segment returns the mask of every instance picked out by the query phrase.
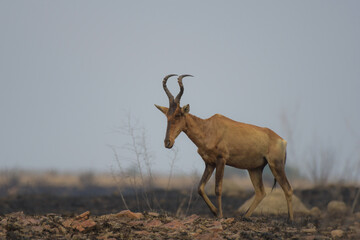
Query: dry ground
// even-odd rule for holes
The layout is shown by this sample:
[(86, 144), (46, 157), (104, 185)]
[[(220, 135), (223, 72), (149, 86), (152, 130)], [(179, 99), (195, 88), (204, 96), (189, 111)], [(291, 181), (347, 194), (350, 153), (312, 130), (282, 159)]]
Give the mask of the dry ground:
[[(217, 219), (211, 216), (207, 207), (194, 188), (192, 179), (184, 178), (176, 183), (180, 186), (172, 190), (154, 189), (146, 193), (141, 189), (122, 187), (127, 206), (134, 212), (127, 211), (118, 190), (110, 176), (103, 177), (101, 185), (92, 174), (85, 174), (76, 177), (72, 176), (65, 177), (66, 183), (61, 183), (62, 176), (50, 174), (33, 178), (17, 177), (7, 178), (0, 187), (0, 239), (207, 239), (360, 239), (360, 202), (355, 209), (356, 214), (351, 214), (350, 209), (356, 193), (356, 187), (335, 185), (315, 188), (296, 189), (295, 193), (307, 209), (317, 207), (316, 211), (310, 211), (313, 215), (296, 213), (294, 223), (288, 223), (286, 216), (279, 211), (275, 214), (269, 214), (261, 210), (259, 214), (245, 220), (237, 210), (243, 204), (253, 195), (253, 190), (247, 187), (246, 181), (232, 184), (230, 179), (223, 184), (228, 186), (223, 197), (224, 219)], [(333, 200), (343, 201), (345, 208), (340, 211), (330, 212), (327, 208), (328, 203)], [(167, 178), (162, 178), (163, 189), (168, 185)], [(268, 198), (276, 202), (275, 193)], [(210, 198), (213, 202), (216, 198), (211, 194)], [(182, 181), (185, 188), (180, 188)], [(56, 176), (46, 180), (51, 175)], [(210, 194), (212, 189), (207, 189)]]
[(126, 210), (119, 213), (99, 216), (91, 216), (89, 211), (74, 217), (66, 217), (56, 214), (49, 214), (41, 216), (29, 216), (19, 212), (6, 215), (1, 218), (0, 225), (0, 239), (7, 239), (202, 239), (206, 240), (215, 239), (360, 239), (360, 216), (340, 217), (334, 220), (310, 217), (298, 216), (293, 223), (287, 223), (285, 216), (256, 216), (249, 219), (244, 219), (238, 216), (230, 218), (218, 219), (193, 215), (181, 217), (176, 217), (170, 214), (159, 214), (154, 212), (134, 213)]

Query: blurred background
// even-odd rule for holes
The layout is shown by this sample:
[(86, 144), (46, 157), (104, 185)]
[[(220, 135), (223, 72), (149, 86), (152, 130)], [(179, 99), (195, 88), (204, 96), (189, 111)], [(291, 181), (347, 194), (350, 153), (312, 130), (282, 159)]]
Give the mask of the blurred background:
[[(47, 176), (63, 175), (69, 181), (68, 173), (80, 174), (79, 182), (91, 181), (93, 174), (111, 177), (122, 173), (133, 174), (143, 171), (146, 176), (153, 174), (166, 176), (163, 186), (168, 186), (168, 176), (197, 176), (202, 173), (204, 165), (194, 144), (183, 133), (177, 138), (174, 150), (165, 149), (163, 144), (166, 128), (166, 119), (152, 104), (169, 105), (162, 87), (162, 78), (169, 73), (191, 74), (196, 77), (184, 79), (185, 92), (182, 98), (182, 105), (190, 104), (191, 113), (204, 119), (218, 113), (238, 121), (269, 127), (288, 141), (288, 175), (315, 183), (336, 182), (340, 181), (353, 182), (359, 181), (360, 161), (360, 132), (359, 128), (360, 76), (360, 2), (356, 1), (178, 1), (155, 1), (0, 1), (0, 112), (0, 166), (2, 178), (15, 181), (17, 177), (41, 172)], [(179, 90), (176, 79), (169, 79), (168, 86), (175, 96)], [(239, 175), (247, 173), (240, 170)]]

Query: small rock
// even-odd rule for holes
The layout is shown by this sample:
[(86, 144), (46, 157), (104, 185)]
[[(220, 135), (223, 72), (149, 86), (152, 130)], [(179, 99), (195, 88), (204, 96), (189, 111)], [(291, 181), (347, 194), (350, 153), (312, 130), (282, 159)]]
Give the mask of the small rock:
[(57, 216), (57, 214), (55, 213), (47, 213), (46, 216), (48, 217), (52, 217), (50, 218)]
[(62, 227), (64, 226), (58, 225), (60, 226), (57, 226), (59, 230), (59, 231), (61, 234), (65, 234), (67, 232), (66, 228)]
[(157, 217), (161, 214), (154, 212), (148, 212), (148, 215), (155, 217)]
[(213, 232), (211, 233), (204, 233), (199, 235), (195, 237), (195, 239), (200, 240), (219, 240), (223, 239), (217, 232)]
[(4, 219), (0, 220), (0, 225), (5, 226), (6, 225), (8, 221), (7, 218), (2, 218)]
[(240, 239), (240, 235), (238, 234), (231, 234), (227, 236), (229, 240), (230, 239)]
[(87, 211), (77, 216), (76, 217), (75, 219), (78, 220), (85, 220), (89, 219), (90, 213), (90, 211)]
[(141, 225), (145, 222), (142, 221), (135, 220), (133, 221), (128, 222), (128, 225), (132, 226), (136, 226)]
[(287, 227), (286, 230), (287, 233), (294, 233), (298, 232), (297, 228), (291, 227)]
[(218, 221), (214, 221), (213, 224), (214, 225), (207, 230), (215, 232), (219, 232), (223, 231), (223, 229), (222, 224)]
[(331, 236), (334, 238), (341, 238), (343, 236), (344, 232), (342, 230), (339, 229), (331, 231)]
[(316, 235), (310, 235), (308, 236), (302, 236), (301, 239), (306, 240), (315, 240), (316, 239)]
[(21, 220), (22, 225), (26, 226), (29, 225), (38, 225), (40, 224), (40, 220), (39, 219), (31, 218), (33, 217), (28, 217)]
[(346, 204), (344, 202), (340, 201), (330, 201), (328, 205), (327, 206), (327, 210), (330, 215), (342, 215), (346, 214), (347, 210)]
[(234, 222), (235, 219), (233, 218), (228, 218), (226, 219), (221, 219), (220, 222), (227, 224), (232, 224), (230, 223)]
[(67, 219), (63, 221), (62, 224), (63, 226), (67, 228), (71, 227), (71, 226), (74, 221), (73, 219)]
[(308, 233), (315, 233), (316, 232), (316, 228), (308, 228), (306, 229), (301, 229), (301, 232)]
[(31, 229), (32, 231), (37, 232), (42, 232), (43, 231), (43, 227), (41, 226), (32, 226)]
[(96, 239), (101, 240), (107, 240), (114, 239), (116, 238), (111, 238), (112, 234), (111, 232), (108, 232), (104, 234), (97, 237)]
[(162, 226), (169, 229), (182, 229), (186, 227), (181, 222), (177, 220), (173, 220), (173, 221), (168, 223)]
[(74, 222), (73, 223), (73, 228), (78, 230), (79, 232), (83, 232), (83, 231), (91, 229), (96, 226), (96, 222), (92, 221), (94, 220), (89, 219), (81, 222), (76, 221)]
[(84, 221), (80, 224), (85, 228), (91, 228), (95, 226), (96, 226), (96, 222), (91, 219), (89, 219)]
[(146, 226), (144, 227), (157, 227), (163, 224), (162, 223), (160, 220), (154, 219), (152, 220), (144, 225)]
[(45, 224), (42, 226), (43, 230), (45, 230), (52, 233), (53, 231), (54, 233), (54, 228), (47, 224)]
[[(87, 220), (83, 219), (88, 217), (85, 216), (87, 216), (91, 213), (87, 214), (86, 214), (81, 217), (75, 217), (79, 219), (80, 220), (71, 219), (67, 219), (62, 222), (62, 226), (66, 228), (72, 228), (77, 230), (80, 232), (91, 229), (96, 226), (96, 222), (91, 219), (85, 219)], [(64, 232), (67, 230), (60, 226), (60, 232)]]
[(312, 209), (311, 207), (310, 214), (311, 215), (314, 217), (320, 217), (321, 215), (321, 210), (317, 207), (313, 207)]
[(184, 219), (183, 222), (185, 224), (192, 224), (195, 220), (199, 218), (199, 216), (195, 214), (192, 214), (192, 215)]
[(124, 210), (116, 214), (116, 217), (125, 217), (133, 219), (140, 219), (144, 217), (142, 213), (136, 213), (132, 212), (129, 210)]
[(144, 236), (148, 236), (151, 234), (147, 231), (143, 230), (141, 231), (134, 231), (135, 234)]

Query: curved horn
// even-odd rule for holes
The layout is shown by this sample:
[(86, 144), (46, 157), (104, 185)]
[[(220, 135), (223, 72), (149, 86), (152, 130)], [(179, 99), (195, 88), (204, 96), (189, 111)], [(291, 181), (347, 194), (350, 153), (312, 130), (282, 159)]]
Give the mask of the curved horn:
[(178, 83), (180, 87), (180, 91), (178, 95), (176, 96), (175, 101), (177, 103), (179, 103), (184, 91), (183, 82), (182, 84), (182, 79), (185, 77), (192, 77), (194, 76), (187, 74), (183, 74), (185, 75), (180, 75), (178, 78)]
[(164, 90), (166, 93), (168, 97), (170, 102), (172, 102), (174, 99), (173, 95), (171, 93), (167, 87), (166, 83), (167, 84), (168, 77), (169, 78), (173, 76), (179, 76), (176, 74), (170, 74), (166, 76), (165, 76), (163, 80), (163, 86)]

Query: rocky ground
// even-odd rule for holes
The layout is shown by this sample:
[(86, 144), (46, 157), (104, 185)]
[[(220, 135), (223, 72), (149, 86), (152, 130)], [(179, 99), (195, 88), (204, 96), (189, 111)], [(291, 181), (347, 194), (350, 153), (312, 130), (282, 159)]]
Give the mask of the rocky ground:
[[(131, 195), (126, 197), (127, 206), (134, 212), (127, 210), (119, 195), (113, 194), (101, 196), (88, 194), (95, 192), (91, 189), (80, 195), (71, 194), (68, 190), (59, 194), (55, 194), (59, 189), (54, 189), (51, 195), (38, 190), (31, 192), (0, 196), (0, 239), (204, 239), (208, 240), (217, 239), (360, 239), (360, 207), (358, 203), (352, 215), (351, 208), (355, 198), (356, 188), (331, 186), (324, 188), (294, 191), (296, 195), (300, 198), (308, 210), (307, 214), (295, 213), (295, 222), (289, 223), (285, 214), (271, 214), (263, 212), (248, 219), (243, 218), (236, 210), (252, 196), (253, 192), (240, 192), (235, 196), (223, 195), (223, 201), (224, 219), (217, 219), (213, 217), (203, 200), (196, 193), (177, 191), (156, 191), (146, 195), (151, 200), (147, 205), (140, 194), (138, 198)], [(149, 211), (148, 204), (156, 207)], [(210, 196), (211, 201), (215, 200), (215, 196)], [(277, 194), (271, 193), (269, 199)], [(76, 193), (80, 192), (77, 188)]]
[(125, 210), (118, 213), (99, 216), (94, 216), (88, 211), (76, 216), (64, 216), (56, 214), (49, 214), (41, 216), (32, 216), (26, 215), (22, 212), (11, 213), (1, 217), (0, 226), (0, 239), (7, 239), (202, 239), (206, 240), (215, 239), (360, 239), (360, 214), (331, 218), (327, 215), (319, 217), (297, 216), (293, 223), (288, 223), (285, 216), (256, 216), (246, 219), (239, 216), (235, 217), (220, 219), (199, 216), (195, 214), (187, 216), (179, 217), (153, 212), (135, 213)]

